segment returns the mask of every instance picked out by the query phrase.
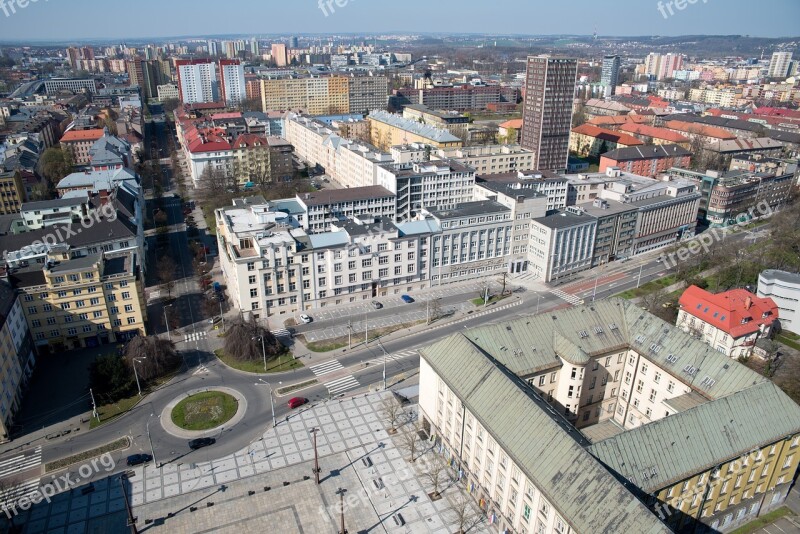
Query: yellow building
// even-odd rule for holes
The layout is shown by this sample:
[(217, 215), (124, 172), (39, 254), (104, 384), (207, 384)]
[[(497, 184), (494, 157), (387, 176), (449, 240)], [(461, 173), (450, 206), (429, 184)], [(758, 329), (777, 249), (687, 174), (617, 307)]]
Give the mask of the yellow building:
[(371, 144), (382, 150), (387, 150), (393, 146), (414, 143), (420, 143), (430, 145), (436, 149), (463, 147), (463, 141), (446, 130), (430, 126), (383, 111), (374, 111), (366, 118), (369, 122)]
[(7, 172), (0, 172), (0, 215), (14, 214), (19, 213), (25, 198), (25, 193), (21, 177), (17, 172), (13, 171)]
[(0, 443), (7, 441), (9, 437), (9, 429), (13, 422), (16, 413), (21, 405), (23, 391), (33, 371), (35, 360), (32, 344), (27, 325), (23, 319), (24, 315), (22, 310), (21, 301), (15, 291), (6, 282), (0, 282), (0, 383), (3, 387), (0, 391)]
[(262, 108), (264, 112), (275, 110), (299, 110), (312, 115), (337, 114), (349, 113), (349, 86), (347, 77), (334, 76), (325, 78), (277, 79), (261, 79), (261, 90)]
[(35, 344), (40, 352), (54, 352), (126, 341), (135, 336), (145, 334), (146, 306), (144, 294), (143, 275), (137, 254), (130, 252), (119, 252), (84, 256), (72, 259), (67, 255), (50, 254), (46, 265), (15, 272), (10, 278), (13, 285), (20, 291), (23, 310)]

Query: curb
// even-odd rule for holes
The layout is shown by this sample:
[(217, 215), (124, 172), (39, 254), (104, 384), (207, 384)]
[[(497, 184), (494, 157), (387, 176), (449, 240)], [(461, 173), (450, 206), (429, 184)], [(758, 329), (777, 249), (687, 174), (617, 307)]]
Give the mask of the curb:
[[(237, 390), (222, 386), (215, 387), (197, 388), (183, 393), (169, 402), (164, 408), (159, 416), (159, 420), (162, 428), (169, 434), (175, 437), (187, 439), (202, 437), (217, 433), (222, 428), (230, 428), (242, 421), (246, 412), (248, 406), (246, 397)], [(237, 400), (238, 406), (236, 414), (229, 420), (211, 429), (200, 431), (192, 431), (182, 429), (173, 423), (171, 417), (172, 410), (178, 403), (194, 394), (209, 391), (217, 391), (231, 395)]]

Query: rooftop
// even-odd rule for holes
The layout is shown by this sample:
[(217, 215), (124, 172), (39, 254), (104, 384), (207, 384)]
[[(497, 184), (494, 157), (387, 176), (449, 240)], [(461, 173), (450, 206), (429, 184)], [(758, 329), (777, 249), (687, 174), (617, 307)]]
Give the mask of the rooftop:
[(647, 146), (619, 148), (605, 153), (600, 156), (615, 161), (633, 161), (668, 158), (692, 156), (691, 152), (678, 145), (649, 145)]
[(392, 197), (396, 195), (382, 186), (366, 186), (364, 187), (359, 187), (339, 189), (327, 189), (314, 192), (298, 194), (297, 200), (308, 207), (315, 206), (322, 206), (344, 202), (383, 198)]
[(455, 209), (439, 210), (429, 210), (431, 216), (437, 219), (448, 219), (464, 217), (476, 215), (484, 215), (507, 212), (510, 213), (510, 209), (504, 205), (494, 201), (477, 201), (458, 204)]
[(634, 146), (643, 145), (644, 143), (638, 139), (630, 135), (599, 127), (589, 124), (584, 124), (572, 129), (572, 133), (592, 137), (598, 139), (628, 146)]
[(595, 220), (584, 215), (580, 215), (567, 212), (561, 212), (556, 214), (532, 219), (534, 221), (546, 227), (553, 229), (561, 229), (588, 223), (593, 222)]
[(796, 284), (800, 285), (800, 274), (777, 270), (769, 269), (761, 272), (760, 277), (770, 281), (778, 281), (791, 284)]
[(375, 120), (412, 133), (429, 140), (439, 143), (457, 143), (462, 140), (445, 130), (422, 124), (382, 110), (371, 111), (367, 118)]
[(762, 324), (768, 328), (778, 317), (778, 307), (771, 298), (761, 298), (744, 289), (734, 289), (722, 293), (714, 294), (693, 285), (685, 290), (679, 300), (680, 308), (687, 313), (737, 338), (757, 332)]
[(61, 142), (96, 141), (104, 136), (105, 130), (103, 129), (89, 129), (87, 130), (71, 130), (65, 133), (60, 140)]

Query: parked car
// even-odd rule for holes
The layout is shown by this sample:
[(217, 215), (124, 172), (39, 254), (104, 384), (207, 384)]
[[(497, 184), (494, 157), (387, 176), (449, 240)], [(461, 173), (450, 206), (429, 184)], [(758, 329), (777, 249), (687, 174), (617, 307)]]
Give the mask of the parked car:
[(189, 441), (188, 443), (190, 450), (195, 450), (212, 445), (217, 441), (213, 438), (205, 437), (207, 438), (197, 438)]
[(378, 310), (382, 308), (383, 308), (383, 306), (380, 302), (376, 301), (372, 301), (371, 304), (374, 309)]
[(401, 298), (404, 302), (409, 304), (415, 302), (413, 298), (408, 295), (402, 295)]
[(127, 457), (127, 462), (126, 460), (127, 466), (131, 467), (136, 466), (150, 462), (154, 458), (148, 454), (135, 454)]
[(222, 320), (222, 316), (216, 316), (210, 319), (209, 318), (209, 323), (212, 324), (217, 324), (221, 322)]
[(301, 314), (300, 317), (301, 322), (305, 323), (303, 324), (308, 324), (312, 322), (313, 320), (309, 315), (305, 314)]
[(308, 399), (300, 397), (293, 397), (295, 398), (291, 398), (288, 402), (288, 405), (290, 409), (294, 409), (303, 405), (307, 403)]

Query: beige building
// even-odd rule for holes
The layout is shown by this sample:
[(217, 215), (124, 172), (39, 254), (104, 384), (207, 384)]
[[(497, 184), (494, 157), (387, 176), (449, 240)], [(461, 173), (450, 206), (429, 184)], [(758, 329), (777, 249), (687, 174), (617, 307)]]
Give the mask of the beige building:
[(9, 280), (20, 293), (23, 310), (37, 349), (41, 352), (56, 354), (65, 350), (90, 347), (126, 341), (137, 335), (144, 335), (147, 315), (144, 293), (144, 282), (138, 255), (134, 252), (101, 253), (72, 258), (69, 253), (59, 254), (51, 251), (45, 264), (35, 264), (29, 268), (16, 271)]
[(20, 212), (22, 205), (26, 198), (24, 184), (23, 186), (21, 175), (15, 171), (2, 171), (0, 174), (0, 215), (6, 215), (18, 213)]
[(370, 124), (371, 144), (383, 150), (387, 150), (392, 146), (411, 143), (417, 143), (428, 144), (435, 148), (451, 148), (463, 146), (463, 141), (446, 130), (427, 125), (383, 111), (372, 111), (367, 118)]
[(0, 398), (0, 443), (7, 441), (10, 435), (10, 427), (22, 402), (22, 394), (33, 371), (35, 360), (32, 342), (27, 324), (25, 320), (21, 300), (16, 292), (4, 281), (0, 281), (0, 356), (0, 383), (2, 387)]
[(800, 460), (800, 407), (767, 379), (626, 301), (614, 299), (460, 332), (420, 350), (420, 419), (461, 475), (461, 481), (500, 528), (520, 532), (685, 532), (697, 529), (727, 532), (783, 504)]
[(276, 137), (265, 137), (252, 134), (241, 134), (232, 144), (233, 161), (232, 166), (233, 174), (238, 183), (243, 186), (249, 183), (256, 184), (271, 183), (290, 180), (293, 175), (292, 156), (293, 150), (291, 144), (284, 140)]
[(262, 79), (260, 91), (263, 111), (301, 111), (311, 115), (344, 114), (350, 112), (349, 99), (349, 79), (344, 76), (332, 76), (321, 78), (300, 78)]

